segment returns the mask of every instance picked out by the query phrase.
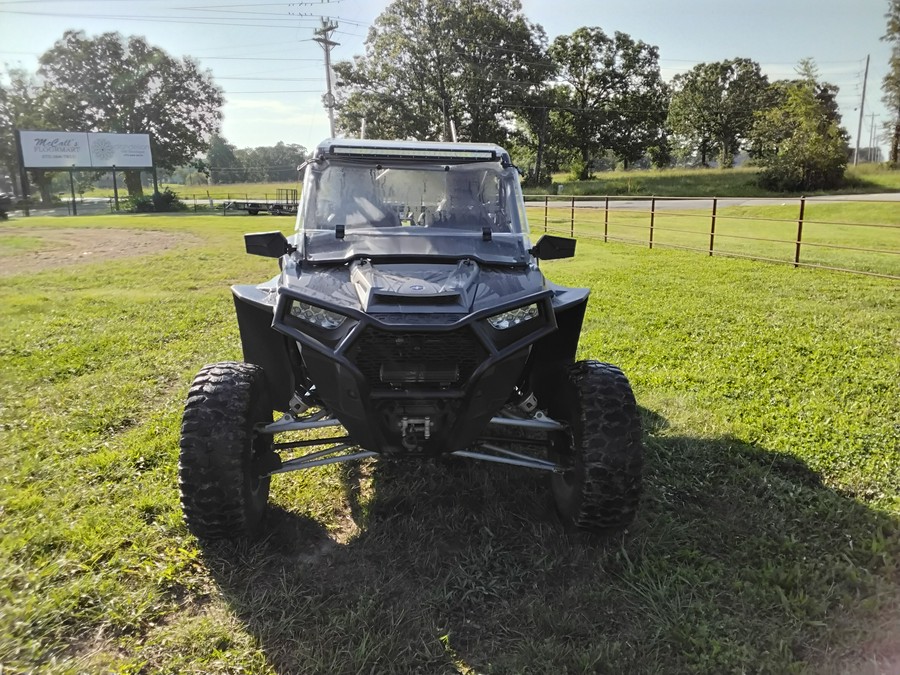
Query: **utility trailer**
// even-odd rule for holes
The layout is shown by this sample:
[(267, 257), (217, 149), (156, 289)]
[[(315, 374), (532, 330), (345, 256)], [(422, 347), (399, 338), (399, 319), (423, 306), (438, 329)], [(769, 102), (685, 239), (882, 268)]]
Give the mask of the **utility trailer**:
[(298, 190), (294, 188), (280, 188), (276, 190), (276, 194), (274, 202), (267, 199), (260, 201), (227, 201), (223, 207), (227, 210), (239, 210), (246, 211), (251, 215), (257, 215), (261, 212), (266, 212), (272, 215), (296, 215), (298, 208)]

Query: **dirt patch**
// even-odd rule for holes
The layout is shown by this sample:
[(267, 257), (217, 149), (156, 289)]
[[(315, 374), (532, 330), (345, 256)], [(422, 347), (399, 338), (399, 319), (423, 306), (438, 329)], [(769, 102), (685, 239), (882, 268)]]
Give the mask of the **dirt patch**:
[(147, 230), (113, 229), (77, 229), (1, 228), (0, 233), (0, 276), (10, 276), (53, 269), (66, 266), (160, 253), (177, 247), (201, 244), (201, 238), (189, 234)]

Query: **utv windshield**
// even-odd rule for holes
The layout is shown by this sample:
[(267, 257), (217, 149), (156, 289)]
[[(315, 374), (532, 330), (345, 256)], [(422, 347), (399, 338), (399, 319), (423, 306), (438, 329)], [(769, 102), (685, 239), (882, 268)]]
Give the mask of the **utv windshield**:
[(363, 256), (423, 256), (472, 257), (491, 262), (524, 263), (530, 243), (516, 169), (497, 162), (481, 162), (451, 165), (416, 162), (376, 164), (370, 160), (331, 159), (312, 163), (307, 170), (298, 222), (304, 257), (312, 261), (331, 261)]

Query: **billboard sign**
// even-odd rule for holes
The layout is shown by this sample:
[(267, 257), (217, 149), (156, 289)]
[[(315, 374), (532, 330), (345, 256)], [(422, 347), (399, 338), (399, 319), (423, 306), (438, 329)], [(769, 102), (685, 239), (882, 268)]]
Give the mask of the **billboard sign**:
[(144, 168), (152, 166), (152, 161), (149, 134), (131, 134), (87, 133), (92, 167), (97, 168)]
[(20, 131), (23, 164), (25, 168), (49, 169), (73, 169), (148, 168), (153, 166), (149, 138), (149, 134), (121, 134), (47, 131)]
[(78, 133), (47, 131), (20, 131), (24, 164), (25, 168), (56, 168), (87, 167), (91, 166), (87, 137), (86, 133)]

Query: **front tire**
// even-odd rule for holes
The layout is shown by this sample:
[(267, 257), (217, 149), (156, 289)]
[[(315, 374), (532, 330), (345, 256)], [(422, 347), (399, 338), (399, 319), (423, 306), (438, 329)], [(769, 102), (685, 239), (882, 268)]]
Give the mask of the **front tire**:
[(551, 417), (568, 423), (569, 433), (566, 441), (557, 443), (552, 453), (557, 461), (569, 467), (565, 473), (552, 475), (551, 486), (558, 511), (566, 524), (595, 532), (612, 533), (628, 526), (635, 518), (641, 491), (642, 453), (642, 437), (639, 413), (629, 382), (621, 370), (616, 366), (595, 361), (581, 361), (569, 366), (561, 394), (550, 408)]
[(182, 423), (179, 468), (179, 483), (183, 512), (188, 529), (199, 538), (207, 540), (255, 536), (259, 531), (268, 499), (270, 477), (260, 477), (255, 465), (258, 459), (272, 452), (272, 436), (255, 432), (254, 426), (272, 421), (272, 411), (265, 386), (264, 372), (259, 366), (235, 362), (224, 362), (206, 366), (196, 375), (189, 392)]

